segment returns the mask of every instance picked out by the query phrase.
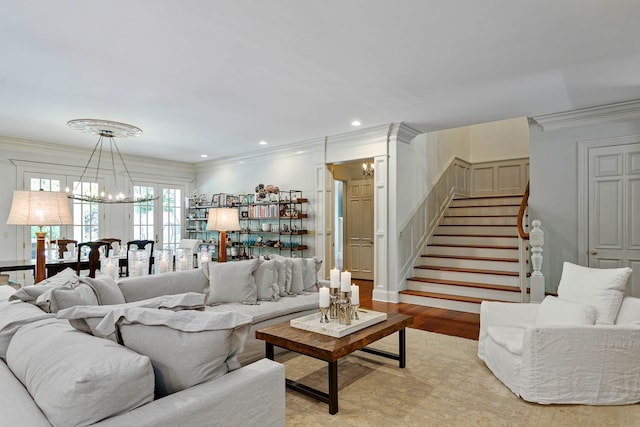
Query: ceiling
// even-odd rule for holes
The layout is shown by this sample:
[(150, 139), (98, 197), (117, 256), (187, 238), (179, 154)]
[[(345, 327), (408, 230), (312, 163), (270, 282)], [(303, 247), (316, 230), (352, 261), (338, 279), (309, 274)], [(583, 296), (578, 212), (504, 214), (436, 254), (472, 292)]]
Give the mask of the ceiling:
[(122, 152), (190, 162), (237, 155), (355, 130), (350, 123), (357, 118), (366, 127), (402, 121), (423, 132), (510, 118), (539, 115), (640, 98), (640, 2), (628, 0), (229, 0), (112, 0), (108, 1), (66, 0), (3, 1), (0, 22), (0, 136), (92, 148), (98, 138), (67, 128), (70, 119), (93, 118), (120, 121), (140, 127), (144, 135), (118, 143)]

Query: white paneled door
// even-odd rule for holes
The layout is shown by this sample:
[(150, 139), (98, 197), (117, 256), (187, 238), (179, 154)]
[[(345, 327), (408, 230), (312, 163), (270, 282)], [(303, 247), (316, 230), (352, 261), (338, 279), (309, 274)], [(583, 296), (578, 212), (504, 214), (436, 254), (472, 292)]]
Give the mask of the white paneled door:
[(373, 280), (374, 255), (374, 228), (373, 224), (374, 218), (373, 201), (373, 179), (368, 180), (353, 180), (348, 182), (348, 188), (346, 198), (347, 202), (345, 212), (346, 223), (345, 228), (345, 268), (352, 273), (353, 278), (368, 280)]
[(634, 271), (628, 293), (635, 296), (640, 296), (640, 143), (589, 148), (588, 154), (588, 187), (589, 209), (588, 213), (589, 233), (588, 237), (589, 251), (589, 266), (602, 268), (631, 267)]

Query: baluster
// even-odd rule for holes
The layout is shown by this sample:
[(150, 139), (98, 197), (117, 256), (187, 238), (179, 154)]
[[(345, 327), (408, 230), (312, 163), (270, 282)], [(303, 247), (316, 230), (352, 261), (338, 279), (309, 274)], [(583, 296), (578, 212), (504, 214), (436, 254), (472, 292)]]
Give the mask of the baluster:
[(538, 219), (532, 222), (533, 229), (529, 233), (530, 238), (529, 241), (531, 249), (531, 260), (533, 271), (530, 278), (530, 302), (537, 303), (541, 302), (545, 297), (545, 281), (544, 276), (541, 271), (543, 256), (542, 256), (544, 240), (544, 232), (540, 229), (541, 223)]

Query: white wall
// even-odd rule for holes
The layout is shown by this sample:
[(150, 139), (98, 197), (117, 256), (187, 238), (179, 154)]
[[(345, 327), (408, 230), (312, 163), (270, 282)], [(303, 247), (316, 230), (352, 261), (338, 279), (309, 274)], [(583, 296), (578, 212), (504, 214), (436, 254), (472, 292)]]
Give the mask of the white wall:
[(469, 162), (476, 163), (529, 157), (529, 130), (528, 121), (526, 117), (512, 119), (492, 122), (468, 127), (469, 143)]
[(545, 277), (547, 291), (555, 292), (561, 276), (563, 262), (568, 261), (574, 263), (578, 263), (578, 142), (594, 139), (640, 134), (640, 120), (603, 123), (545, 132), (537, 125), (531, 125), (529, 218), (541, 220), (544, 233), (544, 257), (542, 270)]

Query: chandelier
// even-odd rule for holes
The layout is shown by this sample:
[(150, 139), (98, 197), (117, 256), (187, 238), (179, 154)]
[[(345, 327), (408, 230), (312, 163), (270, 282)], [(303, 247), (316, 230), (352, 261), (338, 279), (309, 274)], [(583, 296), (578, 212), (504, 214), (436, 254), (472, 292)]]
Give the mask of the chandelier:
[[(114, 188), (118, 189), (118, 183), (116, 169), (116, 153), (132, 189), (134, 186), (134, 182), (115, 141), (115, 137), (135, 137), (142, 134), (142, 130), (137, 127), (128, 124), (105, 120), (89, 119), (77, 119), (67, 122), (68, 127), (87, 133), (100, 135), (98, 140), (81, 175), (79, 182), (75, 185), (73, 190), (66, 188), (68, 198), (93, 203), (142, 203), (157, 199), (159, 197), (145, 196), (136, 197), (127, 195), (122, 188), (118, 191), (112, 193), (104, 190), (82, 191), (83, 180), (91, 164), (95, 162), (95, 180), (97, 184), (101, 166), (103, 152), (105, 152), (105, 157), (110, 158), (111, 167), (113, 172), (113, 178)], [(104, 142), (108, 140), (108, 148)], [(127, 186), (126, 182), (120, 185)]]
[(364, 177), (370, 177), (374, 176), (374, 166), (373, 162), (366, 162), (361, 165), (363, 169), (362, 173)]

